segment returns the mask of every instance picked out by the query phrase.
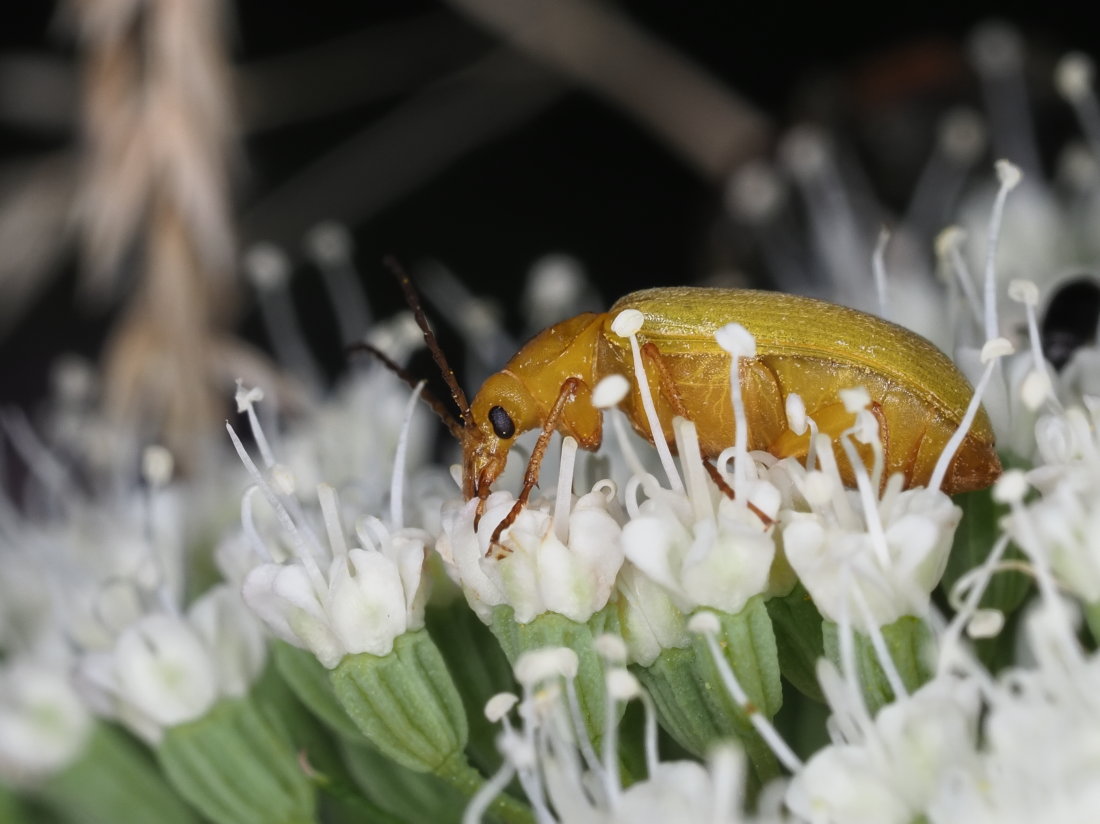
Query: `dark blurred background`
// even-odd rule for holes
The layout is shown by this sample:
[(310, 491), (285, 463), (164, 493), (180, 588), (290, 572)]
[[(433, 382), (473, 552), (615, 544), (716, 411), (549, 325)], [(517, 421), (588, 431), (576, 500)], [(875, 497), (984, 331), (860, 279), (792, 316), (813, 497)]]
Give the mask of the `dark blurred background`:
[[(400, 296), (378, 261), (392, 252), (414, 267), (427, 258), (444, 262), (475, 291), (498, 298), (507, 324), (530, 263), (547, 252), (565, 252), (581, 260), (607, 303), (635, 288), (695, 281), (721, 267), (735, 267), (748, 281), (767, 283), (752, 249), (722, 224), (722, 187), (699, 173), (625, 113), (548, 71), (539, 73), (528, 98), (511, 90), (506, 107), (474, 98), (451, 112), (447, 95), (470, 87), (468, 71), (500, 46), (498, 39), (440, 3), (240, 0), (232, 2), (231, 50), (242, 92), (242, 134), (235, 195), (243, 244), (270, 239), (298, 258), (303, 232), (320, 219), (347, 220), (356, 240), (355, 259), (378, 314), (399, 306)], [(644, 1), (617, 5), (627, 17), (759, 107), (778, 134), (792, 124), (814, 119), (845, 135), (885, 204), (901, 206), (930, 148), (938, 114), (952, 102), (978, 102), (977, 86), (965, 60), (965, 39), (975, 24), (995, 16), (1014, 23), (1025, 36), (1036, 79), (1068, 48), (1097, 53), (1096, 22), (1068, 3), (898, 3), (867, 9), (845, 4), (736, 3)], [(0, 155), (5, 176), (51, 152), (62, 152), (76, 140), (74, 46), (52, 2), (16, 0), (6, 3), (0, 34)], [(74, 252), (61, 255), (49, 280), (4, 329), (0, 361), (0, 403), (32, 404), (47, 392), (47, 365), (59, 354), (75, 350), (95, 358), (117, 309), (79, 299)], [(332, 371), (343, 357), (315, 272), (305, 263), (297, 268), (293, 289), (310, 338)], [(32, 116), (15, 104), (22, 90), (18, 69), (28, 60), (57, 74)], [(1066, 107), (1047, 104), (1050, 94), (1037, 79), (1036, 116), (1045, 118), (1040, 139), (1055, 143), (1072, 122)], [(239, 326), (251, 341), (267, 345), (246, 291)], [(469, 129), (481, 117), (492, 125)]]

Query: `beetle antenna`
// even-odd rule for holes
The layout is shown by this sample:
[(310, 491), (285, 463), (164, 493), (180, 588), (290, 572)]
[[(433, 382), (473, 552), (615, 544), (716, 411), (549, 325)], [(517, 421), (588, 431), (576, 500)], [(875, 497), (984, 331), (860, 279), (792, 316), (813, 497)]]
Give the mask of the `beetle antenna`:
[(468, 401), (451, 368), (428, 322), (415, 287), (408, 275), (394, 256), (386, 256), (382, 261), (396, 277), (404, 293), (406, 301), (413, 313), (414, 317), (424, 336), (425, 342), (451, 392), (453, 398), (460, 411), (464, 426), (472, 428), (473, 424)]
[[(411, 388), (415, 390), (420, 381), (410, 373), (390, 358), (382, 351), (371, 344), (364, 341), (357, 341), (345, 347), (345, 352), (349, 354), (359, 351), (364, 351), (370, 354)], [(455, 417), (452, 411), (425, 387), (421, 391), (421, 399), (434, 411), (454, 437), (461, 443), (463, 434), (463, 426)]]

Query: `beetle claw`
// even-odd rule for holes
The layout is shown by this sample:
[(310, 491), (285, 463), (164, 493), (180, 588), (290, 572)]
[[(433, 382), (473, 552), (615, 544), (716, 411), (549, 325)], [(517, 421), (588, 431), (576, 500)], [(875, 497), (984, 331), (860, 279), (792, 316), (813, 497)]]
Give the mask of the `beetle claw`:
[(491, 557), (498, 560), (511, 554), (511, 550), (503, 546), (501, 539), (504, 530), (512, 525), (526, 504), (525, 499), (521, 498), (516, 500), (511, 509), (495, 528), (490, 539), (490, 545), (485, 557)]

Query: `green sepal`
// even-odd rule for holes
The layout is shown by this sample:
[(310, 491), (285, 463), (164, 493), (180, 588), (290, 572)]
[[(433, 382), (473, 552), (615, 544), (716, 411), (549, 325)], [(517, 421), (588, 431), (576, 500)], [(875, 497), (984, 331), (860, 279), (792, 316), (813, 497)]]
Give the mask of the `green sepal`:
[[(904, 616), (896, 621), (879, 629), (895, 667), (906, 690), (911, 693), (928, 681), (934, 673), (930, 658), (933, 637), (930, 629), (924, 622), (913, 616)], [(853, 632), (857, 676), (868, 709), (873, 716), (882, 707), (892, 702), (895, 697), (870, 638), (860, 632)], [(826, 657), (842, 672), (839, 626), (834, 622), (826, 621), (822, 624)]]
[(590, 740), (598, 746), (605, 728), (606, 690), (603, 661), (595, 649), (595, 637), (603, 631), (604, 619), (596, 617), (610, 610), (606, 608), (586, 623), (579, 623), (554, 612), (542, 613), (526, 624), (515, 622), (512, 608), (508, 606), (496, 606), (493, 611), (489, 626), (513, 668), (524, 653), (546, 648), (563, 647), (571, 649), (578, 656), (578, 669), (574, 682), (578, 703)]
[(422, 772), (437, 772), (455, 758), (462, 758), (468, 737), (467, 720), (462, 701), (438, 648), (424, 629), (398, 636), (390, 654), (380, 657), (365, 653), (346, 656), (330, 674), (336, 698), (359, 730), (379, 751), (408, 768)]
[[(413, 770), (380, 753), (363, 736), (337, 699), (330, 674), (312, 653), (277, 641), (274, 654), (279, 669), (299, 698), (339, 739), (336, 743), (342, 765), (370, 810), (369, 821), (374, 822), (434, 820), (444, 822), (461, 812), (465, 805), (464, 797), (431, 773)], [(333, 772), (325, 776), (337, 784), (321, 786), (327, 794), (341, 796), (339, 780), (343, 778), (344, 771)]]
[[(741, 740), (761, 782), (780, 774), (773, 754), (752, 726), (747, 715), (726, 688), (705, 637), (693, 634), (688, 646), (681, 648), (665, 648), (650, 667), (634, 667), (635, 671), (654, 701), (663, 727), (682, 746), (697, 757), (704, 758), (716, 743), (734, 738)], [(718, 642), (721, 651), (747, 696), (751, 708), (771, 719), (782, 705), (782, 688), (775, 634), (762, 596), (755, 596), (735, 615), (714, 612), (721, 625)]]
[(768, 598), (766, 605), (774, 630), (780, 666), (782, 674), (799, 692), (816, 701), (824, 702), (824, 696), (817, 681), (816, 670), (817, 660), (824, 656), (824, 647), (822, 631), (822, 618), (806, 589), (800, 582), (786, 596)]
[(35, 794), (47, 807), (60, 813), (64, 819), (92, 824), (116, 824), (123, 821), (135, 824), (197, 824), (201, 819), (163, 778), (151, 752), (123, 731), (103, 722), (96, 723), (83, 752), (76, 761), (35, 788)]
[(292, 824), (315, 821), (314, 788), (298, 761), (296, 752), (283, 727), (275, 724), (250, 698), (234, 698), (221, 701), (201, 719), (169, 728), (156, 750), (163, 772), (178, 791), (207, 817), (219, 824)]
[(501, 692), (515, 691), (515, 684), (508, 660), (490, 631), (469, 607), (463, 597), (438, 606), (429, 605), (426, 611), (426, 628), (443, 656), (463, 701), (470, 728), (467, 749), (473, 763), (488, 775), (500, 766), (501, 758), (495, 742), (500, 729), (485, 717), (484, 706), (492, 696)]

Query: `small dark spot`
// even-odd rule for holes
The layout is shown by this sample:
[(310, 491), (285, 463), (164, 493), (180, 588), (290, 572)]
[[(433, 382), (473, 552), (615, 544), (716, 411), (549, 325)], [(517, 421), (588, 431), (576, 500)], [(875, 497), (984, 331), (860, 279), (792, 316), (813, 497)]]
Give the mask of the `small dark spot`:
[(1079, 348), (1095, 343), (1098, 323), (1100, 319), (1100, 284), (1092, 276), (1084, 276), (1065, 283), (1051, 296), (1041, 323), (1040, 334), (1044, 355), (1057, 370), (1061, 370)]
[(501, 406), (494, 406), (489, 410), (488, 417), (495, 434), (502, 439), (509, 439), (513, 437), (515, 433), (515, 425), (513, 421), (506, 411)]

